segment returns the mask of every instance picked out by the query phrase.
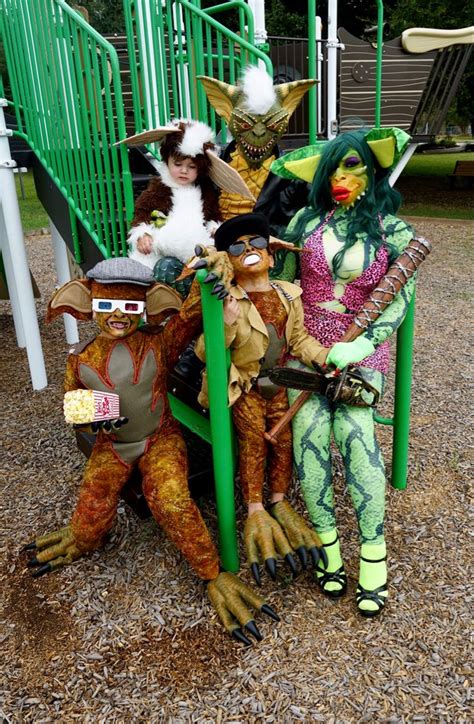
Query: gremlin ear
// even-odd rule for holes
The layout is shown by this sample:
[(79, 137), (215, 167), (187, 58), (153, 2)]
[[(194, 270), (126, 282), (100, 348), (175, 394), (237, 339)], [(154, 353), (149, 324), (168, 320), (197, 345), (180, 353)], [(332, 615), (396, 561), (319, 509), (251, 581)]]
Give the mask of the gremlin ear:
[(322, 152), (328, 141), (319, 141), (314, 144), (297, 149), (281, 156), (272, 163), (271, 168), (271, 172), (284, 178), (305, 180), (308, 183), (312, 183), (317, 168), (320, 161)]
[(381, 168), (389, 168), (393, 165), (395, 157), (395, 140), (392, 136), (387, 138), (378, 140), (369, 140), (366, 142)]
[(202, 84), (205, 90), (208, 99), (210, 103), (219, 115), (227, 122), (228, 124), (234, 107), (233, 100), (241, 91), (237, 86), (234, 86), (207, 76), (197, 76), (197, 78)]
[(77, 319), (82, 320), (88, 320), (92, 319), (92, 305), (91, 284), (90, 280), (83, 279), (81, 280), (73, 280), (60, 287), (53, 295), (48, 305), (46, 319), (47, 323), (51, 321), (61, 314), (68, 313)]
[(164, 126), (166, 127), (160, 127), (142, 132), (121, 140), (113, 145), (116, 146), (123, 144), (133, 146), (139, 146), (156, 142), (160, 142), (168, 135), (177, 133), (180, 129), (177, 127)]
[(179, 293), (167, 285), (157, 282), (146, 291), (146, 310), (148, 318), (157, 316), (166, 311), (178, 311), (182, 305), (183, 301)]
[(381, 168), (386, 169), (392, 168), (398, 161), (410, 141), (410, 137), (404, 130), (394, 127), (383, 127), (371, 129), (366, 135), (365, 138), (367, 144)]
[(304, 159), (289, 161), (285, 164), (286, 170), (295, 177), (305, 181), (308, 183), (312, 183), (317, 167), (320, 161), (321, 155), (310, 157)]
[(286, 83), (275, 86), (275, 90), (282, 106), (289, 114), (290, 117), (298, 106), (306, 92), (318, 82), (317, 80), (309, 79), (303, 79)]

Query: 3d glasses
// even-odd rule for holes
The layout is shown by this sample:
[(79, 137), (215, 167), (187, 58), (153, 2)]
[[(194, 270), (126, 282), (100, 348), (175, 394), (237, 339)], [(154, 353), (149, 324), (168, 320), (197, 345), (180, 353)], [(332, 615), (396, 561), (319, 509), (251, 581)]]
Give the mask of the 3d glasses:
[(126, 314), (143, 314), (145, 307), (145, 302), (141, 301), (116, 299), (102, 299), (92, 298), (92, 311), (105, 313), (114, 311), (117, 309)]
[(268, 247), (268, 240), (263, 237), (259, 236), (248, 240), (249, 241), (238, 241), (230, 244), (227, 250), (228, 253), (233, 256), (240, 256), (245, 250), (248, 244), (253, 248), (262, 250)]

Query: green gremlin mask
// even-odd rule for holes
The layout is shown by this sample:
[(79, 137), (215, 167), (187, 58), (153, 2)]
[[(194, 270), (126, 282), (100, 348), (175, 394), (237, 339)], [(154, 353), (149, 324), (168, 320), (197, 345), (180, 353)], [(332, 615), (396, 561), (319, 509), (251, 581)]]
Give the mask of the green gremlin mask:
[(265, 70), (256, 66), (250, 66), (244, 72), (236, 86), (205, 76), (198, 76), (204, 87), (209, 101), (219, 115), (225, 120), (236, 143), (238, 151), (245, 159), (250, 167), (257, 168), (261, 166), (264, 160), (270, 157), (283, 134), (287, 131), (289, 120), (305, 93), (318, 81), (306, 79), (299, 80), (274, 86), (270, 77)]

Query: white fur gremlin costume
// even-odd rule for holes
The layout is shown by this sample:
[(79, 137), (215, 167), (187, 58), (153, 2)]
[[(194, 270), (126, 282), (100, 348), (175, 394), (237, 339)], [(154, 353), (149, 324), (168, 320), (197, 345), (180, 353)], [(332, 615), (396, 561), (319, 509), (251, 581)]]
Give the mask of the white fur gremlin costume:
[[(161, 141), (160, 151), (163, 160), (159, 165), (157, 176), (151, 180), (147, 188), (136, 200), (134, 216), (128, 238), (129, 256), (153, 269), (157, 261), (165, 257), (174, 257), (184, 264), (193, 256), (196, 244), (212, 245), (212, 234), (222, 219), (219, 207), (219, 192), (216, 185), (251, 198), (249, 190), (236, 173), (215, 154), (214, 135), (210, 127), (199, 121), (179, 120), (165, 126), (138, 134), (123, 142), (132, 145), (141, 145), (155, 141)], [(172, 178), (167, 164), (169, 157), (180, 158), (193, 158), (198, 168), (198, 176), (193, 184), (181, 185)], [(153, 251), (148, 255), (138, 251), (137, 242), (145, 233), (153, 238)]]

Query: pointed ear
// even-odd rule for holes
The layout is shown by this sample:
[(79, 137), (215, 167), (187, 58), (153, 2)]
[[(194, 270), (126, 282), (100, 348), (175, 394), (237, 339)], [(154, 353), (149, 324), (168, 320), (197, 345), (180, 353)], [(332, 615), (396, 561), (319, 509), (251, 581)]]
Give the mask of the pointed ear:
[(392, 137), (383, 138), (378, 140), (367, 140), (367, 143), (381, 168), (389, 168), (394, 164), (396, 147), (395, 139), (392, 135)]
[(68, 313), (77, 319), (84, 320), (88, 320), (92, 319), (92, 299), (89, 280), (72, 280), (61, 287), (55, 292), (48, 305), (46, 319), (47, 323), (51, 321), (61, 314)]
[(197, 76), (197, 79), (202, 83), (208, 99), (210, 103), (219, 115), (228, 123), (234, 106), (232, 101), (240, 91), (237, 87), (215, 79), (205, 76)]
[(165, 127), (160, 127), (139, 133), (113, 144), (115, 146), (123, 144), (133, 146), (138, 146), (154, 142), (162, 141), (165, 136), (176, 133), (180, 129), (167, 126)]
[(315, 85), (318, 81), (310, 79), (299, 80), (275, 86), (275, 90), (280, 100), (281, 104), (288, 112), (290, 117), (291, 116), (300, 103), (303, 97), (308, 90)]
[(321, 155), (310, 157), (292, 161), (288, 161), (285, 165), (286, 170), (295, 177), (305, 181), (308, 183), (312, 183), (317, 167), (320, 161)]
[(159, 316), (165, 311), (178, 311), (182, 305), (182, 299), (178, 292), (164, 284), (158, 282), (151, 286), (146, 293), (146, 310), (148, 318)]
[(293, 251), (297, 253), (303, 253), (304, 249), (296, 246), (290, 242), (284, 241), (276, 237), (270, 235), (269, 240), (269, 249), (271, 254), (273, 254), (277, 251), (283, 249), (287, 251)]
[(393, 167), (398, 161), (410, 141), (410, 136), (404, 131), (396, 127), (383, 127), (371, 129), (365, 136), (365, 139), (374, 156), (381, 167), (385, 169)]
[(240, 195), (255, 202), (256, 200), (245, 182), (235, 169), (231, 168), (230, 165), (221, 159), (212, 150), (207, 150), (206, 154), (211, 163), (209, 175), (213, 182), (220, 188), (231, 193)]

